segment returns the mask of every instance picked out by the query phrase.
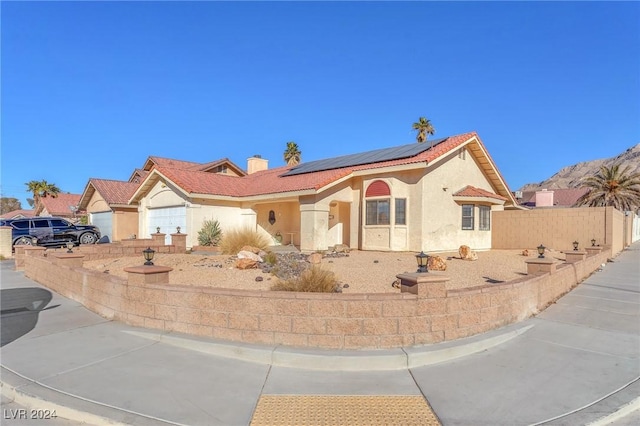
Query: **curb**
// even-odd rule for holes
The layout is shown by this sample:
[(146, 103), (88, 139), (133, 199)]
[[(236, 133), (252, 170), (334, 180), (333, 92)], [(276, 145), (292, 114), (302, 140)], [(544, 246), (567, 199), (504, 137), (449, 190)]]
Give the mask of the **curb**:
[(325, 371), (387, 371), (421, 367), (449, 361), (484, 351), (504, 343), (523, 334), (535, 326), (518, 324), (480, 335), (454, 341), (420, 347), (400, 348), (386, 350), (352, 351), (339, 351), (304, 349), (298, 349), (280, 346), (263, 346), (198, 339), (191, 336), (168, 333), (155, 333), (144, 331), (123, 331), (128, 334), (186, 349), (217, 356), (273, 366)]

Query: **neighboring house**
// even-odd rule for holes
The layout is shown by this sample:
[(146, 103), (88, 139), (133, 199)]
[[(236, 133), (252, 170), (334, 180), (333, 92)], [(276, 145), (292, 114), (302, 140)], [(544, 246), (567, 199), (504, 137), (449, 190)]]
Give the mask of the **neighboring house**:
[(17, 210), (14, 210), (0, 215), (0, 219), (17, 219), (22, 218), (33, 217), (34, 215), (34, 210), (28, 210), (21, 209)]
[(35, 216), (53, 216), (66, 218), (72, 221), (78, 220), (85, 213), (78, 206), (81, 196), (77, 194), (68, 194), (58, 193), (55, 197), (51, 196), (41, 197), (38, 202), (34, 212)]
[[(257, 156), (248, 159), (247, 174), (225, 159), (214, 163), (200, 164), (149, 157), (145, 166), (146, 176), (136, 175), (141, 181), (128, 203), (137, 206), (139, 214), (138, 236), (149, 237), (159, 226), (162, 232), (170, 234), (180, 225), (182, 233), (188, 233), (187, 248), (197, 244), (197, 235), (205, 219), (218, 219), (223, 231), (243, 227), (259, 230), (271, 236), (283, 235), (285, 245), (291, 240), (303, 251), (325, 250), (332, 245), (341, 244), (363, 250), (406, 251), (433, 251), (454, 250), (464, 244), (476, 249), (489, 249), (491, 245), (491, 211), (520, 207), (475, 131), (437, 140), (421, 144), (416, 143), (272, 169), (268, 169), (268, 161)], [(225, 164), (227, 173), (220, 171)]]
[(544, 189), (536, 191), (516, 191), (514, 194), (520, 205), (529, 208), (547, 208), (552, 207), (563, 208), (574, 207), (578, 199), (590, 190), (587, 188), (568, 188), (564, 189), (551, 189), (553, 190)]
[(93, 178), (87, 183), (79, 202), (79, 208), (86, 211), (89, 216), (89, 223), (99, 227), (102, 237), (107, 236), (111, 242), (129, 238), (138, 233), (138, 211), (137, 206), (129, 204), (129, 200), (139, 185), (138, 183)]

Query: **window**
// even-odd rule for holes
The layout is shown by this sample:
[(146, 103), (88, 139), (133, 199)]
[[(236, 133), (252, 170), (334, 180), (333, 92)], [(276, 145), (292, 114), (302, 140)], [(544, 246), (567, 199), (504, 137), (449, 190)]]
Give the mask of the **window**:
[(488, 206), (479, 206), (479, 230), (486, 231), (490, 230), (490, 214), (491, 208)]
[(70, 226), (70, 223), (60, 219), (54, 219), (50, 220), (52, 226), (55, 227), (66, 227)]
[(389, 225), (390, 223), (389, 213), (390, 211), (389, 205), (390, 203), (388, 199), (384, 200), (371, 200), (366, 202), (366, 225)]
[(474, 205), (464, 204), (462, 206), (462, 230), (474, 230)]
[(406, 225), (406, 199), (402, 198), (397, 198), (399, 199), (395, 199), (395, 225)]
[(29, 227), (29, 221), (18, 221), (10, 223), (12, 226), (17, 229), (28, 229)]
[(48, 220), (34, 220), (33, 223), (35, 228), (49, 228), (50, 225), (49, 224)]
[(226, 174), (227, 172), (227, 166), (225, 165), (219, 165), (221, 166), (217, 166), (215, 172), (218, 173)]

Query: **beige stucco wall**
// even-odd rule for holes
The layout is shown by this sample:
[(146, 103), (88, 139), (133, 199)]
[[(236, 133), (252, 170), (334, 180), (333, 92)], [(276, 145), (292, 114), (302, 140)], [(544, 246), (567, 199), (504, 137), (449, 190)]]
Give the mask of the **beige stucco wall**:
[(597, 245), (610, 246), (614, 255), (623, 249), (624, 237), (624, 214), (611, 207), (583, 207), (579, 208), (557, 208), (526, 210), (516, 210), (496, 212), (493, 215), (492, 240), (493, 249), (515, 249), (534, 248), (541, 244), (557, 250), (566, 250), (571, 249), (573, 240), (577, 240), (580, 244), (580, 248), (586, 247), (594, 237)]
[[(280, 202), (276, 203), (268, 203), (255, 205), (254, 208), (256, 212), (257, 230), (273, 241), (273, 244), (278, 244), (274, 236), (279, 232), (282, 237), (282, 244), (289, 244), (292, 236), (295, 245), (299, 245), (300, 241), (300, 211), (298, 202)], [(274, 210), (276, 222), (271, 225), (268, 220), (270, 210)]]
[(124, 209), (118, 208), (114, 209), (112, 217), (112, 241), (120, 241), (128, 238), (133, 234), (138, 234), (138, 218), (139, 214), (135, 206), (131, 209)]
[(111, 211), (111, 209), (108, 204), (101, 195), (98, 191), (95, 191), (87, 204), (87, 208), (86, 209), (87, 213), (95, 213)]

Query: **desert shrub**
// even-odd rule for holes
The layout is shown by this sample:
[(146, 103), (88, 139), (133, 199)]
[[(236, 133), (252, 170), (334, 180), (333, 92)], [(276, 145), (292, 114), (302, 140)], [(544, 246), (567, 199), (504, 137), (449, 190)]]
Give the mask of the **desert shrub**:
[(276, 254), (270, 251), (263, 257), (264, 262), (265, 262), (272, 266), (276, 264), (278, 260)]
[(288, 280), (279, 281), (272, 286), (270, 290), (279, 291), (315, 292), (325, 292), (327, 293), (336, 292), (338, 284), (334, 273), (316, 266), (306, 269), (299, 277), (292, 278)]
[(219, 244), (222, 237), (222, 233), (219, 222), (216, 220), (204, 220), (202, 228), (198, 233), (198, 241), (200, 245), (205, 246), (216, 246)]
[(229, 231), (225, 233), (220, 242), (220, 246), (224, 254), (237, 254), (243, 246), (250, 246), (265, 250), (269, 247), (270, 241), (265, 236), (255, 231), (248, 228), (241, 228)]

